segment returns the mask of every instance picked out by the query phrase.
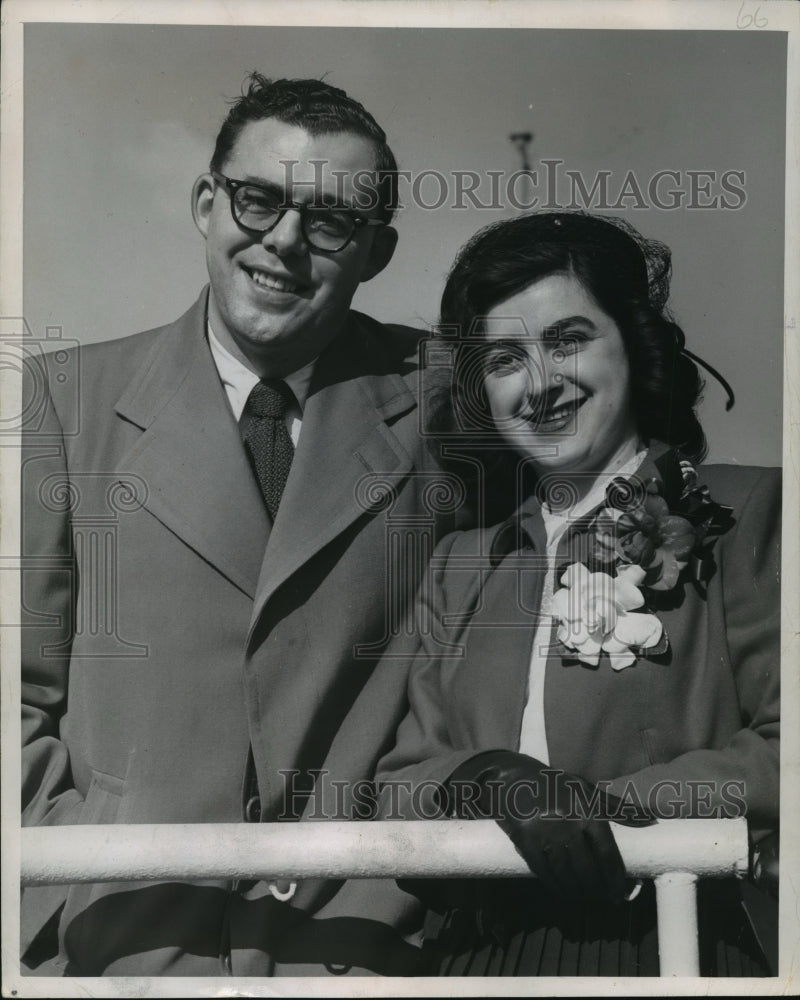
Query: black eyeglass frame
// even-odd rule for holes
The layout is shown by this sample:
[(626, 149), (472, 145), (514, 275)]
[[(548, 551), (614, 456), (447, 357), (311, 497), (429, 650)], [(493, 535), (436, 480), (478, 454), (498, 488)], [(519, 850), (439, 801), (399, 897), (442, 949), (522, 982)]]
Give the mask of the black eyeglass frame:
[(227, 191), (232, 219), (238, 227), (247, 233), (262, 236), (272, 231), (280, 222), (287, 211), (294, 209), (300, 213), (302, 232), (309, 245), (318, 251), (328, 253), (338, 253), (347, 247), (354, 237), (359, 228), (382, 226), (388, 225), (382, 220), (365, 217), (345, 208), (331, 208), (330, 211), (346, 216), (353, 224), (353, 229), (343, 244), (333, 249), (317, 246), (306, 230), (306, 212), (307, 206), (286, 200), (278, 210), (278, 215), (270, 225), (262, 230), (244, 225), (237, 216), (235, 206), (236, 191), (244, 187), (251, 187), (271, 195), (270, 189), (253, 182), (236, 180), (212, 170), (210, 173), (213, 179)]

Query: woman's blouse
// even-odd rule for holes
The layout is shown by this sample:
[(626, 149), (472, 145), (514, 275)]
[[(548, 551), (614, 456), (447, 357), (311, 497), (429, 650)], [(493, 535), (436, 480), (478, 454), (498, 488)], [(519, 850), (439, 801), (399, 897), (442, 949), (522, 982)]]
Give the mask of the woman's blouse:
[(531, 651), (527, 699), (522, 722), (519, 750), (547, 764), (549, 760), (544, 713), (544, 684), (546, 664), (553, 641), (554, 625), (551, 604), (555, 588), (556, 556), (560, 541), (569, 526), (603, 502), (606, 488), (612, 478), (632, 476), (641, 465), (647, 453), (642, 450), (622, 466), (613, 471), (605, 470), (598, 476), (588, 493), (573, 505), (563, 509), (552, 509), (546, 502), (542, 504), (541, 513), (547, 538), (546, 551), (546, 567), (539, 618)]

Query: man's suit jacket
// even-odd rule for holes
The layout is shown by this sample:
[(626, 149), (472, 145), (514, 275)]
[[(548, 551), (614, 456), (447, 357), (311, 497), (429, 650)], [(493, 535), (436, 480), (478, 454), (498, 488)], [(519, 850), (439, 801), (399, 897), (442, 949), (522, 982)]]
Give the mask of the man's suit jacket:
[[(350, 726), (349, 711), (391, 633), (400, 629), (399, 609), (419, 578), (433, 539), (453, 527), (459, 514), (432, 485), (443, 478), (419, 429), (418, 375), (411, 360), (420, 331), (387, 327), (357, 313), (316, 363), (298, 445), (278, 516), (271, 525), (207, 345), (205, 294), (177, 323), (131, 337), (52, 356), (31, 366), (23, 467), (23, 743), (24, 824), (223, 822), (242, 821), (248, 753), (252, 746), (262, 822), (310, 811), (308, 770), (325, 769), (338, 781), (366, 778), (392, 737), (403, 703), (402, 677), (383, 686), (371, 710)], [(32, 963), (47, 955), (43, 942), (58, 920), (60, 955), (40, 969), (78, 975), (256, 975), (325, 973), (325, 967), (395, 973), (411, 971), (417, 951), (406, 942), (414, 913), (391, 883), (302, 883), (290, 904), (274, 900), (262, 882), (242, 885), (103, 885), (27, 890), (23, 899), (23, 939), (33, 940)]]
[[(610, 791), (665, 818), (738, 814), (744, 807), (755, 838), (777, 828), (779, 791), (780, 571), (780, 476), (777, 470), (713, 465), (698, 468), (699, 482), (707, 486), (714, 501), (732, 507), (734, 524), (713, 543), (714, 570), (704, 595), (685, 570), (674, 589), (653, 596), (670, 645), (666, 653), (638, 656), (635, 664), (616, 672), (604, 656), (596, 668), (565, 659), (554, 649), (547, 660), (544, 687), (544, 713), (550, 765), (593, 781), (609, 781)], [(459, 532), (443, 540), (430, 563), (429, 582), (420, 598), (436, 626), (408, 647), (410, 709), (399, 730), (395, 747), (379, 765), (379, 780), (409, 783), (425, 791), (416, 800), (417, 811), (435, 814), (434, 786), (446, 780), (463, 761), (486, 749), (518, 749), (527, 691), (531, 650), (540, 604), (546, 539), (538, 503), (529, 500), (509, 522), (489, 529)], [(386, 791), (386, 809), (414, 819), (413, 802), (398, 783), (393, 799)], [(658, 462), (670, 453), (656, 443), (638, 475), (661, 479)], [(383, 676), (379, 670), (364, 693), (366, 703)], [(569, 531), (559, 545), (559, 563), (569, 545)]]

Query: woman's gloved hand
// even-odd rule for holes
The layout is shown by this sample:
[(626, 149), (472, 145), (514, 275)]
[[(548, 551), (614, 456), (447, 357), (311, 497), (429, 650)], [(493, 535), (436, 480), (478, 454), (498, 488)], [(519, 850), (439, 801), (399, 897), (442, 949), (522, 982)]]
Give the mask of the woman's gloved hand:
[(579, 777), (545, 765), (532, 757), (511, 751), (490, 751), (478, 755), (460, 765), (448, 781), (448, 813), (459, 818), (493, 818), (510, 838), (521, 856), (546, 888), (563, 900), (572, 901), (590, 898), (622, 902), (627, 890), (625, 868), (609, 825), (609, 820), (633, 826), (649, 825), (655, 820), (647, 814), (626, 815), (620, 800)]

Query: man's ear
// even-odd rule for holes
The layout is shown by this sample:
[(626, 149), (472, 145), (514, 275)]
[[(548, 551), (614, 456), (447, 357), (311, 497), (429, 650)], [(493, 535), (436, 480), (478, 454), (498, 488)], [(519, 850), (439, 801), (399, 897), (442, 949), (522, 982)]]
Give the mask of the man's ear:
[(191, 207), (194, 223), (204, 238), (207, 236), (211, 211), (215, 192), (215, 183), (210, 173), (206, 173), (198, 177), (193, 186), (191, 196)]
[(360, 280), (367, 281), (379, 274), (389, 263), (394, 253), (398, 239), (398, 233), (393, 227), (387, 226), (376, 228), (371, 249)]

